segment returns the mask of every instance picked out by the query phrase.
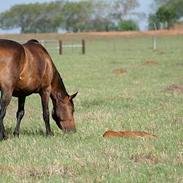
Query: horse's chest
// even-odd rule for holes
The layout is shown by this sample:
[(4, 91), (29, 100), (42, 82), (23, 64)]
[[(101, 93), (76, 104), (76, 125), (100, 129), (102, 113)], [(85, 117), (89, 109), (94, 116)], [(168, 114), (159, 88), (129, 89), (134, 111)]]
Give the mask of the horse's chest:
[(15, 90), (25, 91), (29, 91), (31, 92), (37, 90), (41, 87), (42, 75), (37, 72), (30, 69), (26, 71), (21, 73), (17, 82), (17, 84)]
[(35, 93), (39, 92), (42, 88), (48, 87), (50, 85), (49, 78), (44, 75), (46, 74), (42, 75), (39, 75), (35, 73), (28, 73), (20, 75), (19, 79), (16, 86), (15, 91), (19, 91), (27, 93)]
[(20, 73), (15, 90), (15, 91), (19, 91), (29, 93), (36, 93), (40, 91), (40, 90), (44, 88), (49, 87), (51, 79), (50, 70), (47, 63), (43, 60), (35, 59), (31, 58), (27, 59), (21, 72)]
[(20, 76), (19, 80), (18, 81), (16, 86), (15, 91), (19, 91), (28, 93), (32, 93), (38, 91), (40, 87), (41, 83), (41, 82), (40, 78), (39, 80), (35, 78), (31, 77), (26, 77)]

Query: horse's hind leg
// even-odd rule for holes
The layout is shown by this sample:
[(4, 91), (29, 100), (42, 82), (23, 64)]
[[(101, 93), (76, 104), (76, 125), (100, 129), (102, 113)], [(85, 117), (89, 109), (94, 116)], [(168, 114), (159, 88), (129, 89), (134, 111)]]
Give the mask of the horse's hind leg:
[(27, 97), (24, 96), (22, 96), (18, 98), (18, 108), (16, 116), (17, 120), (16, 126), (13, 134), (15, 135), (13, 136), (19, 136), (19, 134), (20, 124), (25, 112), (24, 110), (25, 98)]
[(10, 102), (12, 96), (12, 92), (9, 90), (2, 90), (1, 93), (0, 109), (0, 140), (4, 139), (6, 138), (4, 124), (3, 125), (3, 120), (5, 116), (7, 107)]

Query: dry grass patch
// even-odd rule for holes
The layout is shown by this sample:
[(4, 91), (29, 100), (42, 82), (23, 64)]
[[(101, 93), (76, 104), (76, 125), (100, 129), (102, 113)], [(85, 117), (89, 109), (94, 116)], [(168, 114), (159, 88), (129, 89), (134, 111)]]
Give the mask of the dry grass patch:
[(25, 178), (41, 179), (44, 177), (58, 176), (65, 177), (74, 177), (76, 173), (75, 172), (71, 167), (64, 166), (59, 164), (55, 164), (47, 167), (29, 167), (11, 166), (1, 165), (0, 168), (0, 174), (4, 174), (8, 175), (9, 174), (13, 174), (18, 177)]
[(183, 152), (180, 152), (177, 156), (174, 161), (174, 164), (179, 166), (183, 166)]
[(158, 158), (150, 152), (151, 153), (145, 154), (146, 153), (139, 154), (135, 154), (130, 157), (130, 161), (131, 160), (137, 163), (141, 163), (154, 164), (158, 164), (160, 162)]
[(177, 117), (173, 120), (173, 124), (179, 124), (183, 125), (183, 117)]
[(166, 91), (175, 92), (179, 93), (183, 93), (183, 85), (171, 84), (173, 85), (168, 86), (166, 89)]
[(159, 63), (157, 61), (153, 60), (148, 60), (144, 62), (144, 65), (157, 65)]
[(111, 72), (117, 76), (119, 76), (127, 73), (127, 70), (123, 68), (119, 68), (115, 69)]

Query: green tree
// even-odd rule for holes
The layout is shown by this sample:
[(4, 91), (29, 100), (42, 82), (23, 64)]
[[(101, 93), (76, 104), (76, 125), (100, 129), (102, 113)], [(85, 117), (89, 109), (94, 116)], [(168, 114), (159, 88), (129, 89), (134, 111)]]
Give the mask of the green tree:
[(89, 23), (90, 17), (92, 13), (92, 4), (90, 2), (84, 1), (80, 1), (82, 2), (69, 2), (64, 5), (63, 13), (64, 17), (64, 27), (67, 31), (71, 31), (75, 32), (82, 31), (86, 30), (87, 24)]
[(166, 5), (164, 5), (160, 7), (156, 13), (156, 15), (160, 23), (162, 23), (164, 28), (170, 29), (172, 26), (173, 28), (173, 26), (176, 21), (176, 11), (174, 7)]
[(134, 11), (139, 5), (139, 4), (138, 0), (115, 0), (113, 5), (113, 9), (112, 13), (114, 20), (116, 23), (116, 29), (122, 31), (135, 30), (139, 30), (137, 23), (130, 18), (128, 18), (132, 16), (135, 17), (139, 17), (143, 14), (138, 13)]
[(103, 0), (90, 0), (90, 1), (70, 2), (66, 3), (64, 9), (64, 17), (65, 23), (64, 28), (68, 31), (78, 32), (79, 31), (109, 31), (114, 27), (113, 24), (112, 16), (110, 14), (111, 7), (109, 2), (107, 2)]
[(139, 28), (137, 24), (137, 23), (132, 20), (122, 20), (124, 21), (120, 21), (118, 25), (118, 30), (123, 31), (130, 31), (139, 30)]
[(139, 4), (138, 0), (115, 0), (114, 3), (114, 8), (113, 13), (114, 11), (113, 15), (115, 18), (116, 19), (119, 21), (120, 21), (124, 20), (127, 16), (131, 15), (135, 15), (133, 14), (137, 15), (138, 14), (134, 12), (134, 9), (139, 6)]
[(22, 33), (33, 32), (56, 32), (61, 23), (63, 19), (61, 15), (60, 14), (60, 9), (61, 5), (60, 2), (55, 2), (53, 3), (47, 3), (39, 4), (41, 3), (32, 4), (28, 4), (16, 5), (14, 6), (9, 10), (5, 12), (0, 14), (0, 27), (5, 29), (18, 28), (20, 27)]
[(161, 4), (161, 5), (153, 16), (151, 14), (149, 17), (149, 28), (152, 28), (153, 23), (155, 23), (158, 28), (160, 24), (164, 26), (162, 27), (165, 28), (169, 29), (174, 26), (174, 25), (179, 19), (179, 18), (183, 17), (183, 0), (173, 0), (175, 1), (169, 0), (157, 0), (155, 1)]
[(176, 15), (177, 19), (178, 19), (183, 16), (183, 0), (176, 0), (172, 1), (169, 1), (168, 5), (175, 9), (176, 13)]
[(150, 14), (148, 18), (148, 29), (151, 30), (159, 30), (160, 28), (160, 22), (157, 16), (155, 15), (157, 14)]
[(99, 0), (93, 0), (92, 3), (92, 17), (91, 15), (90, 20), (88, 26), (88, 30), (97, 31), (107, 31), (114, 30), (115, 28), (113, 17), (111, 13), (111, 12), (113, 8), (112, 3), (109, 1), (103, 0), (97, 1)]
[(112, 1), (108, 0), (101, 0), (79, 1), (73, 1), (59, 0), (49, 3), (23, 4), (14, 6), (9, 10), (0, 14), (0, 28), (8, 29), (15, 28), (21, 28), (21, 33), (34, 32), (56, 32), (60, 28), (64, 29), (68, 31), (76, 32), (81, 31), (108, 31), (116, 29), (118, 24), (126, 19), (128, 15), (134, 14), (133, 9), (138, 6), (138, 0), (116, 0)]
[(183, 16), (183, 7), (182, 9), (183, 5), (183, 0), (155, 0), (155, 2), (159, 8), (164, 7), (162, 6), (167, 6), (175, 9), (177, 18), (179, 18)]

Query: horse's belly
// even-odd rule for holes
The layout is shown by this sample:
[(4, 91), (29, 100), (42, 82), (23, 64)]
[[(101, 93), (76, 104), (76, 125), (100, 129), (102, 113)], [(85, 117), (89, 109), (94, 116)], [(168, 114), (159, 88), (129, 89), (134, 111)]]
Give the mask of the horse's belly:
[(12, 95), (15, 97), (26, 96), (28, 96), (34, 93), (38, 93), (39, 92), (27, 90), (19, 91), (21, 90), (14, 90)]

